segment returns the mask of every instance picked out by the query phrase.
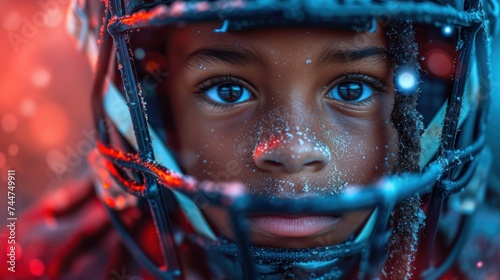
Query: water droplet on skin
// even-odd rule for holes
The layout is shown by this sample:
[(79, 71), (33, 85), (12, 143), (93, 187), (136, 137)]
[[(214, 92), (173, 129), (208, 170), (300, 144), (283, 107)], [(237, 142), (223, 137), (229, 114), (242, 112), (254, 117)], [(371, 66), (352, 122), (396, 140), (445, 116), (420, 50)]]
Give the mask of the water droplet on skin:
[(306, 62), (306, 64), (311, 64), (312, 62), (312, 60), (311, 59), (307, 59)]

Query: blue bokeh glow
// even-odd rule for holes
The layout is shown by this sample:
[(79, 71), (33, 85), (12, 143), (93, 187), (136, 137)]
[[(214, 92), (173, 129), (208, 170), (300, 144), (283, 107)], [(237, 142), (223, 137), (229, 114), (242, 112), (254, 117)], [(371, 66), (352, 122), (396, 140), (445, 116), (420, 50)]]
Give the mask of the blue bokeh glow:
[(453, 35), (453, 28), (451, 26), (447, 25), (446, 25), (442, 27), (442, 32), (444, 36), (448, 37), (452, 35)]
[(418, 74), (416, 70), (412, 67), (402, 67), (396, 72), (395, 79), (395, 84), (399, 91), (406, 94), (410, 94), (414, 92), (416, 90), (418, 83)]

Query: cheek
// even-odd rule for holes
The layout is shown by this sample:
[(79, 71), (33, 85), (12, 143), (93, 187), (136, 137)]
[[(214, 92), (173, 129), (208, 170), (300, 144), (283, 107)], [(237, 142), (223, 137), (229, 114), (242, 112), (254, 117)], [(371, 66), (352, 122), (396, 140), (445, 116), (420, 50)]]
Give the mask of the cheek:
[(331, 144), (333, 169), (339, 173), (347, 183), (360, 184), (367, 184), (372, 182), (381, 176), (389, 174), (394, 171), (398, 147), (398, 139), (396, 131), (388, 116), (383, 118), (379, 118), (359, 120), (352, 120), (342, 127), (343, 131), (337, 135), (327, 137)]
[(227, 181), (241, 180), (244, 181), (248, 172), (252, 170), (252, 144), (255, 140), (252, 136), (251, 129), (245, 125), (234, 123), (233, 120), (229, 122), (203, 122), (194, 118), (187, 117), (193, 119), (190, 126), (185, 126), (185, 129), (179, 134), (180, 148), (177, 153), (181, 164), (187, 174), (194, 176), (200, 180)]

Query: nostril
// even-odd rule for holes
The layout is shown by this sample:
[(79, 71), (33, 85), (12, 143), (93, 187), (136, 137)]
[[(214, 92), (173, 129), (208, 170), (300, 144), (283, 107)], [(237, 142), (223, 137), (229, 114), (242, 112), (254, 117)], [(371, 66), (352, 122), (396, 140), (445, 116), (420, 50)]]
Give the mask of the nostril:
[(283, 164), (277, 161), (271, 160), (266, 160), (265, 159), (264, 164), (266, 164), (272, 167), (278, 167), (283, 166)]
[(321, 163), (321, 161), (310, 161), (312, 162), (308, 162), (303, 165), (307, 166), (311, 166), (320, 165)]
[(286, 165), (278, 160), (272, 159), (258, 158), (255, 162), (258, 167), (264, 170), (271, 171), (285, 171), (289, 168)]
[(304, 163), (304, 167), (307, 167), (313, 169), (315, 171), (322, 169), (326, 164), (326, 163), (327, 162), (318, 160), (314, 160), (309, 162)]

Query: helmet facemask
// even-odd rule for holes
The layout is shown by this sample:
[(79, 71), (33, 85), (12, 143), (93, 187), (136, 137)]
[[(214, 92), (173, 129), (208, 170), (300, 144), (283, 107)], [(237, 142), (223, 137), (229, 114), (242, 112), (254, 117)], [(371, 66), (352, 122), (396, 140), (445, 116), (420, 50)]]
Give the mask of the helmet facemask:
[[(142, 265), (156, 277), (174, 277), (181, 272), (176, 248), (178, 232), (182, 227), (182, 216), (188, 218), (193, 228), (184, 237), (207, 251), (211, 259), (235, 273), (229, 277), (247, 277), (251, 279), (270, 267), (276, 268), (276, 275), (270, 273), (268, 277), (292, 276), (302, 272), (319, 277), (349, 277), (357, 271), (360, 278), (371, 278), (378, 274), (388, 250), (392, 253), (383, 271), (388, 278), (405, 276), (409, 278), (414, 267), (419, 232), (423, 225), (424, 214), (421, 208), (421, 196), (431, 191), (436, 180), (448, 179), (444, 174), (454, 166), (471, 158), (464, 152), (447, 152), (455, 147), (442, 144), (439, 157), (420, 174), (421, 145), (419, 139), (423, 129), (420, 114), (417, 110), (418, 85), (408, 92), (397, 89), (392, 119), (398, 133), (399, 147), (396, 163), (397, 176), (384, 177), (369, 186), (352, 186), (351, 190), (334, 196), (317, 197), (299, 200), (292, 197), (277, 198), (273, 201), (246, 193), (246, 187), (240, 183), (199, 181), (179, 174), (181, 170), (176, 164), (175, 156), (165, 147), (167, 132), (147, 127), (163, 127), (152, 123), (160, 119), (146, 100), (159, 88), (169, 75), (153, 65), (137, 66), (142, 55), (153, 55), (149, 50), (139, 50), (144, 33), (157, 26), (193, 21), (206, 21), (224, 13), (224, 20), (217, 31), (226, 32), (242, 29), (260, 28), (267, 25), (292, 26), (308, 21), (311, 26), (323, 26), (335, 12), (327, 9), (320, 11), (307, 6), (304, 10), (271, 6), (246, 4), (241, 7), (223, 7), (202, 2), (191, 7), (202, 13), (189, 13), (190, 5), (161, 6), (146, 12), (138, 12), (131, 17), (113, 18), (107, 29), (113, 34), (117, 57), (117, 66), (123, 78), (125, 90), (110, 92), (113, 82), (109, 81), (104, 95), (96, 92), (96, 120), (102, 131), (97, 158), (102, 158), (104, 169), (113, 170), (110, 183), (148, 202), (159, 236), (165, 266), (158, 268), (142, 254), (120, 222), (118, 211), (109, 209), (115, 224), (124, 237), (126, 243)], [(377, 215), (373, 216), (371, 235), (362, 241), (304, 249), (269, 249), (252, 246), (248, 235), (246, 220), (248, 213), (262, 211), (291, 214), (333, 214), (366, 209), (377, 209)], [(398, 20), (407, 15), (403, 6), (386, 27), (396, 76), (402, 68), (419, 72), (418, 54), (412, 23)], [(198, 208), (206, 204), (213, 204), (226, 210), (233, 225), (234, 243), (215, 238), (203, 228), (209, 227)], [(302, 14), (286, 17), (281, 20), (250, 20), (260, 11), (264, 16), (275, 15), (281, 10), (277, 7), (283, 8), (284, 13), (302, 10)], [(384, 18), (369, 15), (359, 15), (360, 20), (352, 29), (365, 30), (376, 28), (373, 23)], [(344, 28), (358, 10), (346, 9), (348, 16), (340, 17), (336, 28)], [(468, 18), (458, 16), (449, 20), (466, 26), (475, 24), (473, 14)], [(460, 107), (451, 97), (448, 115), (457, 118), (460, 114)], [(465, 151), (474, 154), (478, 152), (482, 144), (480, 139)], [(106, 32), (100, 49), (107, 50), (112, 40)], [(414, 20), (424, 24), (430, 21), (417, 11)], [(130, 198), (124, 203), (119, 208), (133, 207), (137, 199)], [(131, 120), (119, 119), (130, 109)], [(473, 34), (475, 29), (462, 27), (462, 32)], [(464, 85), (457, 83), (455, 92), (463, 91)], [(105, 58), (100, 61), (103, 70), (107, 62)], [(347, 267), (351, 261), (351, 270), (338, 269)], [(121, 9), (116, 3), (111, 3), (116, 10)], [(456, 129), (445, 133), (455, 135)], [(117, 152), (118, 147), (129, 154)], [(470, 56), (465, 49), (463, 57)], [(241, 269), (232, 267), (241, 264)]]

